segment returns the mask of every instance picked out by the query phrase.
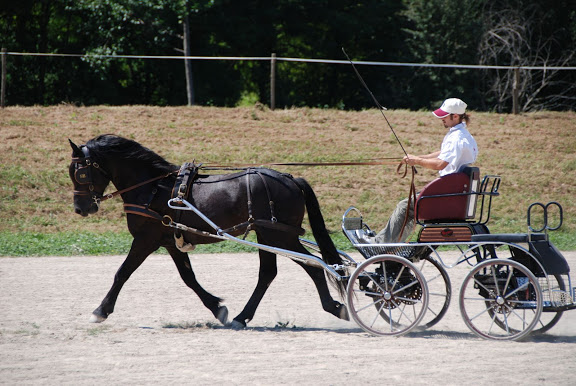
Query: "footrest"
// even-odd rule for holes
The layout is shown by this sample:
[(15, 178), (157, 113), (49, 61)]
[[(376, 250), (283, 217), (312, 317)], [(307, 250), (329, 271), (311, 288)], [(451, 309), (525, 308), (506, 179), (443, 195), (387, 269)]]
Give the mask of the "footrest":
[(547, 235), (544, 233), (534, 233), (530, 234), (526, 233), (516, 233), (512, 234), (477, 234), (471, 236), (471, 242), (498, 242), (521, 243), (526, 243), (530, 241), (542, 241), (547, 239)]

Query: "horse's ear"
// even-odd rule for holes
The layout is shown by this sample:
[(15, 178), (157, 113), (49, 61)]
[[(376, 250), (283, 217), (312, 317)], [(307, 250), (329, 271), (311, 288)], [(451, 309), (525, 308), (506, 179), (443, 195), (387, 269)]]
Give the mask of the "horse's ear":
[(73, 152), (73, 156), (78, 157), (83, 157), (84, 155), (80, 148), (69, 139), (69, 142), (72, 148)]

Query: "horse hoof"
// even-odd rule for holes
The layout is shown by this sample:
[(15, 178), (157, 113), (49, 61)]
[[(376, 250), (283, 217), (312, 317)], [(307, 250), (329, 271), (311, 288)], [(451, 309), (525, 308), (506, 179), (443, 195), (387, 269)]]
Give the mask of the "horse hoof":
[(227, 325), (228, 321), (228, 310), (226, 306), (222, 306), (218, 308), (217, 318), (223, 325)]
[(92, 314), (89, 321), (91, 323), (100, 323), (105, 321), (106, 319), (106, 318), (96, 314)]
[(348, 321), (350, 320), (349, 314), (348, 313), (347, 308), (343, 303), (341, 306), (340, 304), (338, 318)]
[(229, 327), (235, 330), (240, 330), (245, 328), (247, 326), (241, 322), (237, 321), (238, 320), (233, 320), (229, 325)]

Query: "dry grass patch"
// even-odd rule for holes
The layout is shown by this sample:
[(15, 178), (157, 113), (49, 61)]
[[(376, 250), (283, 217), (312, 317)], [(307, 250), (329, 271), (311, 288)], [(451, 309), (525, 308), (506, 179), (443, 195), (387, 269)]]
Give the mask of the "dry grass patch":
[[(67, 138), (81, 144), (99, 134), (111, 133), (134, 139), (176, 164), (194, 160), (206, 163), (255, 163), (358, 160), (381, 157), (401, 158), (403, 154), (378, 110), (352, 112), (305, 108), (299, 108), (271, 111), (263, 106), (235, 108), (126, 106), (120, 107), (80, 107), (62, 105), (50, 107), (9, 107), (0, 111), (0, 179), (0, 231), (25, 232), (65, 232), (79, 229), (97, 231), (125, 231), (125, 225), (120, 200), (107, 201), (97, 215), (86, 219), (74, 214), (72, 208), (72, 187), (67, 172), (71, 152)], [(501, 196), (495, 200), (492, 227), (497, 231), (525, 231), (525, 210), (531, 202), (557, 200), (565, 207), (565, 232), (576, 233), (576, 181), (576, 112), (542, 112), (520, 115), (473, 113), (470, 129), (480, 146), (479, 166), (483, 174), (502, 175)], [(395, 175), (395, 165), (351, 167), (276, 167), (282, 171), (306, 178), (316, 190), (329, 228), (338, 232), (341, 215), (348, 206), (355, 205), (363, 211), (368, 222), (375, 228), (381, 227), (398, 200), (407, 194), (409, 181)], [(408, 152), (415, 154), (436, 150), (446, 131), (430, 113), (396, 110), (385, 113)], [(435, 172), (421, 169), (415, 179), (419, 188), (435, 177)]]

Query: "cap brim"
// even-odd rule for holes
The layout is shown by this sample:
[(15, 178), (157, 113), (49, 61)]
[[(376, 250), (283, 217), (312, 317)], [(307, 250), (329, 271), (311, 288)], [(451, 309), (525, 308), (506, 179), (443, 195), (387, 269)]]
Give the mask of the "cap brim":
[(433, 111), (433, 114), (438, 118), (443, 118), (451, 114), (440, 109), (436, 109), (438, 110)]

